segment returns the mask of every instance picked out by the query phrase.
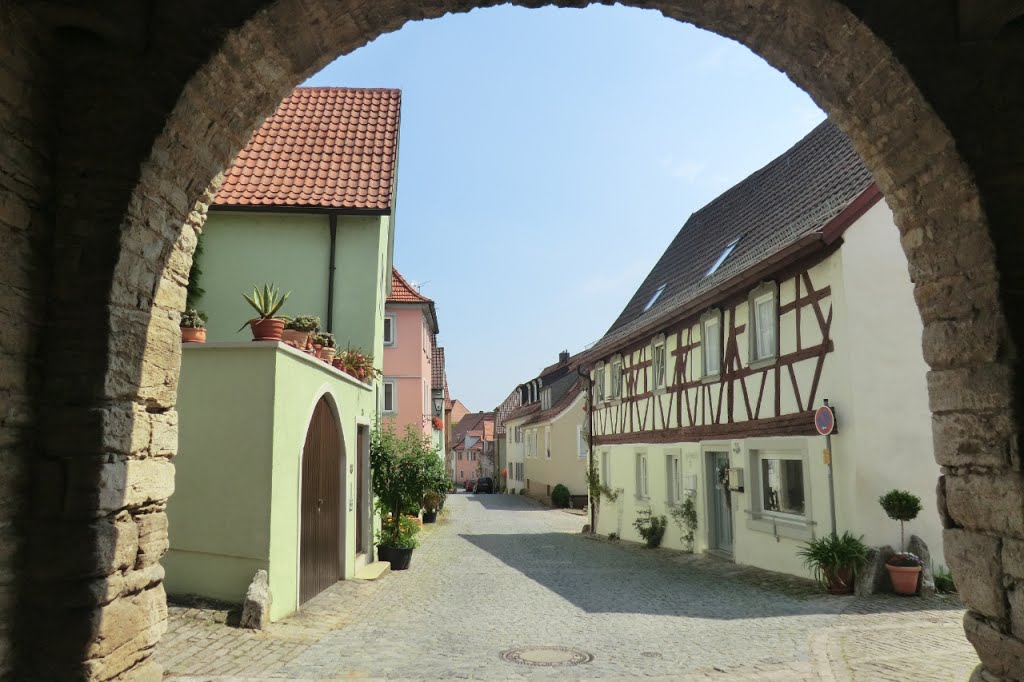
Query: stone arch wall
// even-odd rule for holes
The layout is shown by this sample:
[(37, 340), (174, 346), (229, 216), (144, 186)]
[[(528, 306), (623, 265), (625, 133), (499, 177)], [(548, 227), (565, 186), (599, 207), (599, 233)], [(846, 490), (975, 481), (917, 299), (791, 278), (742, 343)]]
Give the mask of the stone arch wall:
[[(159, 677), (149, 655), (164, 626), (161, 556), (167, 544), (163, 506), (172, 491), (176, 425), (174, 406), (179, 357), (177, 319), (194, 244), (221, 172), (290, 88), (329, 61), (410, 20), (497, 4), (494, 0), (241, 0), (209, 6), (156, 1), (143, 8), (108, 7), (63, 14), (51, 4), (32, 13), (13, 2), (0, 9), (0, 28), (16, 38), (5, 45), (0, 97), (0, 128), (24, 143), (0, 149), (0, 219), (7, 245), (25, 256), (0, 262), (0, 307), (24, 324), (19, 335), (0, 337), (0, 397), (4, 402), (0, 458), (12, 464), (1, 480), (14, 502), (0, 508), (0, 537), (19, 550), (0, 565), (0, 621), (16, 624), (7, 637), (0, 631), (0, 671), (16, 666), (20, 677)], [(963, 4), (864, 0), (638, 0), (624, 4), (650, 8), (743, 42), (804, 87), (851, 138), (895, 210), (923, 318), (938, 461), (946, 468), (940, 498), (948, 530), (946, 550), (971, 609), (965, 628), (990, 672), (1012, 678), (1024, 668), (1024, 498), (1014, 399), (1021, 386), (1014, 367), (1024, 275), (1017, 264), (1024, 137), (1015, 129), (1024, 105), (1019, 27), (1001, 20), (965, 22)], [(4, 653), (4, 639), (14, 640), (16, 659)], [(553, 3), (584, 7), (581, 0)], [(522, 0), (525, 7), (552, 3)]]

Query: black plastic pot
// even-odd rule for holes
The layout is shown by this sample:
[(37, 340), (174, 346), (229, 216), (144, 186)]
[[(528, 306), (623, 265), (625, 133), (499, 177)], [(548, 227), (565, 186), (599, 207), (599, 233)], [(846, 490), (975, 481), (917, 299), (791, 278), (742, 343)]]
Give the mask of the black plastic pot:
[(430, 511), (432, 512), (423, 511), (422, 517), (423, 523), (435, 523), (437, 516), (438, 511)]
[(398, 548), (378, 546), (378, 560), (389, 562), (391, 570), (405, 570), (409, 568), (413, 551), (413, 548)]

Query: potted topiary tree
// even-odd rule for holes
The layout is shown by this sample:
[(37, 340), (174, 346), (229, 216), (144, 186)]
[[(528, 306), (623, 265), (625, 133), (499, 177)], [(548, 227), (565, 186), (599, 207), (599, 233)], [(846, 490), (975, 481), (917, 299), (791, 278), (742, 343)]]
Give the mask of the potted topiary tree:
[(831, 594), (847, 594), (853, 592), (854, 584), (857, 574), (866, 566), (869, 549), (863, 542), (861, 537), (855, 537), (848, 530), (840, 536), (829, 534), (807, 544), (796, 553), (803, 558), (805, 566), (812, 571), (815, 579)]
[(189, 309), (184, 312), (180, 319), (180, 327), (183, 343), (204, 343), (206, 340), (206, 334), (204, 314), (194, 309)]
[(441, 505), (442, 499), (441, 495), (436, 490), (428, 490), (424, 495), (421, 502), (423, 513), (423, 523), (435, 523), (437, 515)]
[(273, 340), (280, 341), (286, 318), (277, 314), (290, 295), (291, 291), (281, 296), (277, 285), (265, 284), (262, 290), (255, 286), (251, 297), (243, 293), (243, 297), (257, 313), (258, 317), (248, 320), (240, 327), (238, 332), (250, 325), (254, 340)]
[(909, 491), (894, 489), (879, 498), (879, 503), (890, 518), (900, 522), (901, 534), (900, 552), (895, 554), (887, 560), (886, 565), (895, 592), (899, 594), (916, 594), (923, 563), (919, 557), (912, 553), (905, 551), (905, 539), (904, 524), (916, 518), (922, 509), (920, 498)]

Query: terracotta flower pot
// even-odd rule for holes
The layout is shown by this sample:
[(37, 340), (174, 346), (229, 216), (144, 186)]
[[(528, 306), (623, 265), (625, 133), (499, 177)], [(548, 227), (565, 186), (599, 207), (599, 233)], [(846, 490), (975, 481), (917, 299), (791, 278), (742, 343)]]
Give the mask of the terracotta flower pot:
[(826, 569), (825, 574), (827, 582), (826, 591), (831, 594), (848, 594), (853, 592), (854, 588), (853, 570), (848, 567), (844, 567), (838, 570), (830, 569)]
[(181, 327), (181, 339), (183, 343), (205, 343), (206, 339), (206, 330), (203, 328)]
[(273, 318), (261, 318), (250, 321), (250, 326), (253, 334), (254, 340), (270, 340), (281, 341), (284, 327), (284, 320)]
[(334, 357), (336, 353), (336, 349), (329, 347), (324, 347), (320, 350), (319, 357), (329, 364), (333, 362)]
[(886, 566), (893, 586), (894, 593), (908, 595), (916, 594), (918, 585), (919, 577), (922, 570), (921, 566), (894, 566), (886, 564)]
[(341, 371), (345, 371), (342, 362), (341, 358), (334, 358), (331, 363), (333, 367)]
[(282, 329), (281, 338), (284, 342), (301, 350), (305, 350), (308, 339), (309, 332), (290, 329)]

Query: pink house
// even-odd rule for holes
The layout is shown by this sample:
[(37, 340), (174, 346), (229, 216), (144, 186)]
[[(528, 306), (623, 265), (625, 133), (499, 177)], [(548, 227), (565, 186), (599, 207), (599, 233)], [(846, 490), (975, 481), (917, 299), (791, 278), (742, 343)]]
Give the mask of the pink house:
[(432, 388), (443, 391), (443, 386), (433, 386), (432, 365), (438, 324), (434, 302), (414, 289), (397, 271), (392, 269), (392, 292), (386, 301), (384, 323), (383, 380), (383, 416), (385, 425), (393, 425), (401, 435), (409, 425), (431, 438), (435, 429), (433, 423)]

